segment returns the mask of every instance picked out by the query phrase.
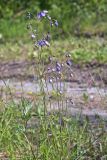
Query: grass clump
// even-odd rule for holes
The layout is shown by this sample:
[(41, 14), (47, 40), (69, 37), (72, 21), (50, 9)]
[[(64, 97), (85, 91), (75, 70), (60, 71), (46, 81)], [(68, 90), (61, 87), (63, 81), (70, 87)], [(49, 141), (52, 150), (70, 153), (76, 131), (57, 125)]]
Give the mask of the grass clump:
[[(3, 106), (5, 110), (0, 113), (0, 152), (1, 158), (18, 159), (27, 159), (34, 160), (32, 159), (43, 160), (54, 160), (65, 159), (69, 160), (74, 159), (97, 159), (107, 155), (107, 151), (106, 149), (107, 145), (107, 141), (104, 123), (102, 120), (95, 129), (94, 125), (90, 125), (89, 121), (86, 119), (83, 120), (79, 117), (76, 119), (70, 116), (64, 116), (64, 114), (56, 112), (57, 113), (49, 113), (45, 116), (40, 112), (37, 111), (36, 106), (33, 106), (34, 109), (28, 109), (27, 107), (32, 104), (25, 100), (18, 105), (11, 103), (5, 106)], [(32, 128), (31, 121), (35, 127)], [(28, 108), (33, 108), (31, 106)]]

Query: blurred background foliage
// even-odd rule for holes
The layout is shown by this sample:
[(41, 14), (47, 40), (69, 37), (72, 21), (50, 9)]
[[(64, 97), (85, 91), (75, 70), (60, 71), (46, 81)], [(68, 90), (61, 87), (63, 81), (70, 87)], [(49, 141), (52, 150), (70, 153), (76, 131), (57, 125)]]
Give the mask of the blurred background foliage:
[(12, 39), (10, 40), (22, 37), (26, 39), (26, 20), (25, 16), (27, 11), (30, 11), (35, 14), (39, 11), (44, 9), (48, 10), (51, 16), (57, 18), (59, 22), (60, 29), (60, 33), (63, 35), (79, 34), (81, 32), (92, 32), (90, 33), (104, 32), (106, 35), (107, 25), (107, 0), (28, 0), (30, 1), (24, 0), (1, 0), (0, 3), (0, 37), (3, 37), (5, 40)]

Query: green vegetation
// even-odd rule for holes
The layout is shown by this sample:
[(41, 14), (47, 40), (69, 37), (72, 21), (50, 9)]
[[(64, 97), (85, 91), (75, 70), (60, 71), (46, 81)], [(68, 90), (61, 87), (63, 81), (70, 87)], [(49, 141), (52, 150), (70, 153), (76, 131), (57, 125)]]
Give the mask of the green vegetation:
[(107, 27), (107, 21), (106, 17), (107, 13), (107, 5), (106, 0), (100, 0), (99, 2), (96, 0), (79, 0), (81, 1), (73, 0), (63, 0), (59, 1), (55, 0), (32, 0), (28, 1), (24, 0), (23, 1), (19, 0), (17, 1), (13, 0), (5, 1), (7, 0), (3, 0), (1, 1), (0, 2), (0, 32), (6, 41), (11, 38), (22, 38), (25, 36), (26, 32), (24, 25), (26, 21), (25, 15), (27, 11), (30, 11), (34, 13), (44, 9), (47, 9), (51, 15), (51, 16), (56, 17), (59, 22), (60, 28), (60, 33), (61, 33), (68, 36), (76, 31), (80, 32), (85, 31), (94, 33), (103, 32), (107, 33), (106, 29)]
[[(71, 37), (73, 38), (63, 40), (55, 41), (50, 48), (45, 48), (43, 54), (42, 53), (42, 57), (46, 62), (48, 58), (47, 57), (51, 56), (55, 56), (61, 60), (65, 59), (65, 55), (67, 54), (71, 54), (71, 56), (72, 60), (76, 63), (83, 64), (89, 63), (93, 61), (100, 63), (106, 63), (107, 61), (107, 42), (105, 38), (105, 40), (98, 38), (87, 39), (85, 38), (79, 38)], [(20, 60), (25, 60), (25, 59), (29, 60), (29, 58), (35, 57), (35, 60), (37, 60), (37, 55), (38, 55), (37, 51), (34, 51), (33, 48), (33, 44), (29, 43), (28, 42), (24, 43), (21, 41), (18, 42), (14, 44), (14, 42), (8, 42), (4, 44), (1, 44), (0, 51), (0, 59), (5, 60), (15, 60), (13, 59)]]
[[(72, 0), (64, 0), (60, 1), (54, 0), (35, 0), (37, 1), (32, 0), (27, 2), (25, 0), (21, 1), (20, 0), (16, 1), (12, 0), (8, 1), (0, 1), (0, 60), (11, 60), (15, 59), (19, 60), (20, 58), (27, 59), (33, 56), (33, 52), (36, 57), (37, 53), (33, 51), (27, 31), (26, 27), (27, 21), (26, 15), (27, 11), (31, 11), (33, 13), (39, 12), (40, 10), (47, 9), (52, 17), (57, 17), (59, 24), (59, 28), (57, 32), (53, 30), (54, 39), (61, 39), (53, 45), (51, 49), (46, 49), (43, 56), (44, 60), (49, 55), (54, 55), (58, 57), (63, 57), (64, 53), (69, 51), (72, 56), (73, 61), (77, 63), (85, 63), (93, 61), (93, 60), (102, 63), (107, 62), (107, 49), (106, 44), (107, 46), (106, 38), (104, 42), (102, 39), (98, 38), (87, 39), (79, 37), (75, 38), (73, 35), (74, 33), (79, 36), (83, 33), (94, 35), (97, 34), (99, 35), (104, 34), (106, 35), (107, 22), (106, 18), (107, 10), (107, 5), (106, 0), (101, 0), (98, 4), (96, 0), (89, 1), (83, 0), (78, 1)], [(44, 22), (39, 29), (44, 27)], [(54, 46), (56, 50), (53, 51)]]
[[(20, 104), (15, 105), (13, 102), (5, 106), (5, 104), (1, 103), (0, 122), (0, 158), (3, 159), (7, 157), (12, 160), (19, 159), (31, 160), (35, 159), (40, 160), (47, 160), (52, 159), (50, 160), (68, 159), (66, 160), (77, 159), (82, 160), (89, 159), (93, 159), (106, 158), (107, 152), (106, 147), (107, 149), (107, 139), (106, 134), (104, 131), (104, 122), (100, 120), (100, 122), (96, 129), (88, 123), (88, 119), (80, 122), (78, 116), (76, 121), (73, 117), (68, 116), (66, 117), (60, 113), (51, 114), (43, 116), (43, 112), (37, 109), (37, 106), (33, 106), (30, 101), (22, 100)], [(40, 110), (40, 105), (38, 107)], [(33, 122), (32, 124), (31, 126), (31, 122)]]
[[(52, 112), (51, 104), (50, 103), (51, 113), (48, 112), (49, 107), (47, 103), (51, 101), (51, 97), (54, 106), (58, 104), (58, 109), (63, 107), (63, 101), (65, 94), (60, 92), (61, 91), (61, 84), (59, 89), (57, 84), (62, 80), (62, 70), (63, 62), (71, 68), (72, 63), (84, 65), (92, 62), (103, 63), (107, 63), (107, 45), (106, 32), (107, 22), (106, 18), (107, 10), (107, 5), (106, 0), (101, 0), (98, 4), (98, 0), (79, 0), (81, 1), (73, 0), (34, 0), (28, 1), (2, 0), (0, 3), (0, 62), (15, 60), (34, 60), (38, 62), (35, 68), (37, 70), (36, 75), (40, 89), (40, 93), (32, 95), (34, 101), (26, 100), (21, 94), (21, 99), (16, 102), (12, 96), (11, 90), (9, 87), (5, 88), (7, 97), (8, 89), (11, 103), (6, 96), (6, 102), (0, 98), (0, 159), (6, 159), (16, 160), (18, 159), (27, 160), (88, 160), (107, 159), (107, 129), (104, 121), (96, 117), (99, 123), (90, 125), (89, 119), (87, 117), (81, 120), (81, 116), (74, 117), (68, 114), (66, 106), (64, 106), (66, 111), (62, 110)], [(37, 37), (38, 50), (34, 50), (34, 47), (28, 36), (26, 25), (28, 21), (25, 15), (27, 11), (31, 11), (33, 14), (45, 9), (47, 9), (52, 17), (57, 19), (59, 23), (59, 28), (57, 27), (57, 31), (53, 28), (52, 38), (56, 42), (51, 41), (51, 47), (47, 47), (48, 40), (44, 39), (44, 35), (41, 36), (41, 30), (44, 29), (47, 34), (50, 23), (46, 27), (44, 20), (39, 29), (40, 38), (42, 37), (39, 41)], [(55, 66), (50, 71), (47, 77), (47, 70), (46, 65), (49, 61), (49, 57), (55, 58)], [(57, 85), (55, 91), (53, 86), (52, 94), (48, 93), (48, 82), (53, 83), (53, 77)], [(84, 93), (83, 98), (86, 103), (88, 99), (88, 95)], [(45, 41), (43, 46), (39, 44), (40, 40)], [(51, 76), (51, 72), (55, 72), (55, 75)], [(87, 38), (84, 38), (84, 32)], [(77, 37), (72, 34), (76, 33)], [(34, 38), (32, 42), (36, 42)], [(34, 19), (36, 23), (40, 24)], [(29, 21), (33, 24), (32, 20)], [(1, 87), (1, 93), (3, 92)], [(54, 99), (56, 102), (54, 105)], [(8, 72), (7, 68), (6, 72)], [(99, 35), (101, 36), (94, 36)]]

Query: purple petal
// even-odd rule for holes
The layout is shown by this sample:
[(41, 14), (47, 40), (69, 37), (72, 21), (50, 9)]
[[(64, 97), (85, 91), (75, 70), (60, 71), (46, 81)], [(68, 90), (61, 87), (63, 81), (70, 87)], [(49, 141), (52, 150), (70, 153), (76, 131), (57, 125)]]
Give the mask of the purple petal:
[(67, 60), (66, 63), (69, 67), (70, 66), (72, 65), (72, 61), (71, 60)]
[(38, 13), (37, 16), (38, 19), (42, 19), (41, 18), (46, 16), (46, 13), (43, 11), (42, 11)]
[(41, 13), (41, 17), (45, 17), (46, 14), (43, 10)]
[(54, 23), (57, 28), (58, 26), (58, 22), (59, 21), (55, 20), (55, 23)]

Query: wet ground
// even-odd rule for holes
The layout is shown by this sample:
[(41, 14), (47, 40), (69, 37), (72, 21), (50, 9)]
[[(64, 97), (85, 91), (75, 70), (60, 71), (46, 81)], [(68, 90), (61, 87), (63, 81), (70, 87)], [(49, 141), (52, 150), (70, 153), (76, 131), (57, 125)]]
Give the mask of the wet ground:
[[(44, 81), (45, 89), (45, 91), (47, 95), (47, 106), (48, 111), (58, 110), (62, 110), (63, 106), (63, 110), (67, 110), (70, 113), (74, 115), (81, 113), (84, 115), (93, 116), (99, 115), (100, 116), (107, 119), (107, 76), (106, 65), (97, 65), (81, 67), (77, 65), (74, 66), (72, 66), (72, 70), (74, 74), (72, 78), (67, 75), (64, 81), (58, 81), (53, 83), (53, 86), (46, 78), (46, 85)], [(15, 62), (5, 62), (0, 64), (0, 89), (1, 91), (0, 96), (2, 100), (8, 100), (12, 98), (16, 100), (19, 100), (22, 96), (29, 100), (38, 99), (38, 95), (40, 92), (40, 86), (39, 86), (35, 72), (36, 63), (27, 61), (21, 61), (17, 62), (13, 61)], [(61, 95), (59, 99), (57, 99), (57, 94), (56, 96), (52, 94), (54, 89), (54, 91), (61, 91)], [(50, 104), (51, 101), (51, 106)]]

